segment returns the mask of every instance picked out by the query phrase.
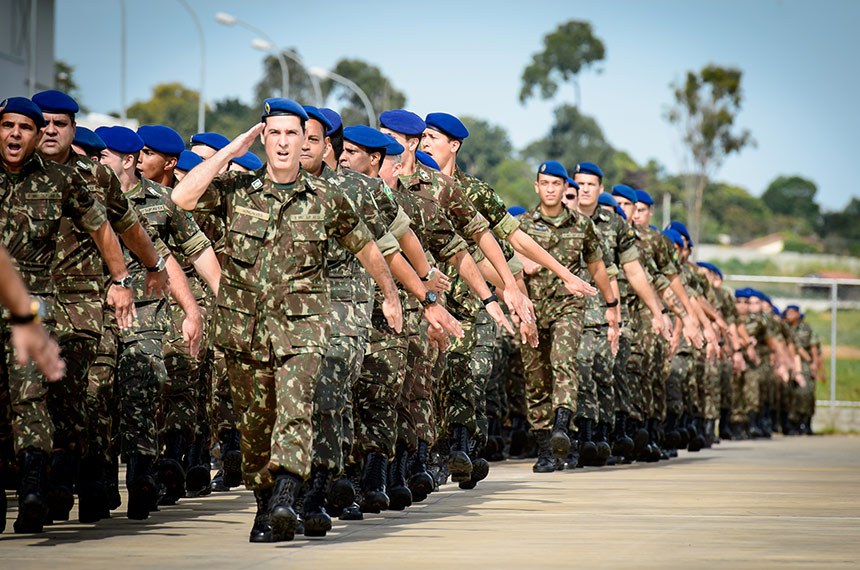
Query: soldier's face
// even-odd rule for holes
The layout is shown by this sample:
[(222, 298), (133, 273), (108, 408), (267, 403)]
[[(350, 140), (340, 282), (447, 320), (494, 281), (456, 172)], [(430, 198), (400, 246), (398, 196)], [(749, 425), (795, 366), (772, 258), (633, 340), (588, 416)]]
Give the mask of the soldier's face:
[(634, 223), (637, 225), (647, 226), (651, 223), (652, 209), (648, 205), (638, 202), (634, 206)]
[(573, 186), (568, 185), (562, 195), (562, 203), (567, 209), (574, 210), (578, 209), (578, 200), (577, 191)]
[(39, 152), (48, 159), (57, 160), (65, 157), (72, 145), (75, 133), (75, 124), (68, 114), (48, 113), (42, 113), (46, 121), (46, 126), (42, 131), (42, 137), (38, 147)]
[(0, 119), (0, 155), (6, 167), (12, 171), (18, 171), (31, 156), (36, 149), (41, 136), (41, 132), (30, 118), (16, 113), (4, 113)]
[(413, 136), (408, 138), (405, 134), (393, 131), (385, 127), (380, 127), (380, 132), (390, 135), (410, 153), (414, 153), (420, 144), (421, 138)]
[(596, 175), (583, 173), (576, 173), (573, 178), (576, 183), (580, 186), (578, 193), (578, 199), (580, 207), (587, 208), (591, 208), (597, 201), (600, 194), (603, 190), (603, 186), (600, 178)]
[(108, 167), (118, 176), (126, 170), (126, 157), (130, 157), (132, 164), (133, 162), (133, 155), (123, 155), (112, 150), (108, 149), (104, 149), (101, 153), (99, 162)]
[(634, 212), (635, 208), (635, 204), (629, 200), (621, 196), (615, 196), (616, 200), (621, 208), (625, 213), (627, 217), (628, 222), (633, 223)]
[(740, 315), (743, 316), (747, 315), (749, 311), (748, 300), (744, 298), (737, 298), (736, 301), (736, 307)]
[(300, 118), (294, 115), (267, 117), (265, 121), (266, 125), (261, 137), (265, 150), (269, 168), (291, 172), (299, 169), (301, 148), (306, 136)]
[(207, 160), (216, 154), (217, 151), (211, 147), (207, 145), (200, 144), (196, 144), (191, 146), (190, 150), (194, 153), (201, 157), (203, 160)]
[(455, 139), (451, 139), (444, 134), (432, 128), (428, 128), (424, 131), (421, 143), (421, 150), (431, 156), (441, 165), (448, 164), (455, 155), (461, 143)]
[(351, 169), (369, 176), (376, 176), (379, 165), (380, 153), (376, 152), (370, 153), (366, 148), (345, 140), (343, 150), (339, 162), (342, 167)]
[(399, 175), (402, 169), (402, 161), (397, 159), (397, 157), (392, 157), (386, 156), (379, 171), (379, 175), (386, 183), (391, 188), (396, 188)]
[(137, 169), (144, 178), (159, 182), (167, 171), (172, 171), (176, 163), (176, 158), (159, 152), (145, 146), (141, 151), (138, 160)]
[(542, 205), (551, 208), (557, 206), (561, 201), (564, 193), (568, 190), (566, 181), (560, 177), (542, 174), (539, 174), (535, 183), (535, 190), (539, 197)]
[(760, 299), (756, 297), (750, 297), (748, 301), (748, 308), (749, 312), (754, 314), (762, 312), (762, 303)]
[(306, 134), (304, 143), (301, 150), (300, 160), (303, 169), (311, 173), (315, 174), (319, 172), (322, 164), (328, 140), (325, 136), (325, 131), (321, 123), (315, 120), (311, 119), (306, 124)]
[(799, 312), (795, 309), (791, 308), (786, 310), (784, 314), (784, 318), (789, 324), (794, 325), (799, 319)]

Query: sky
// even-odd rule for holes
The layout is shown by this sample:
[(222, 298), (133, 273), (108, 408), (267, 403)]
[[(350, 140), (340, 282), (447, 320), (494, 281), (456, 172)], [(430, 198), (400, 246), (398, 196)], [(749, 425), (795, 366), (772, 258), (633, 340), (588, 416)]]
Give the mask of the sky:
[[(750, 130), (757, 145), (727, 159), (715, 178), (761, 194), (776, 176), (798, 174), (818, 184), (817, 200), (825, 210), (841, 210), (851, 198), (859, 196), (853, 160), (860, 156), (860, 65), (856, 59), (860, 53), (860, 2), (849, 0), (573, 0), (508, 3), (479, 0), (420, 2), (349, 1), (297, 2), (290, 0), (186, 0), (202, 23), (205, 45), (205, 99), (210, 102), (233, 96), (253, 105), (253, 90), (262, 73), (263, 53), (251, 47), (252, 31), (218, 24), (213, 15), (222, 10), (264, 31), (278, 46), (295, 48), (308, 66), (331, 68), (342, 58), (358, 58), (378, 66), (407, 97), (406, 107), (421, 115), (436, 111), (479, 117), (505, 128), (518, 149), (548, 133), (556, 105), (575, 101), (572, 87), (563, 87), (552, 100), (531, 99), (525, 106), (518, 102), (521, 72), (542, 48), (544, 36), (569, 19), (588, 20), (606, 47), (606, 60), (580, 75), (581, 111), (596, 118), (612, 146), (627, 151), (641, 165), (654, 158), (669, 172), (679, 172), (686, 164), (678, 130), (663, 118), (672, 101), (671, 84), (710, 63), (741, 68), (744, 100), (736, 125)], [(149, 99), (155, 84), (178, 81), (198, 90), (201, 60), (200, 35), (180, 0), (127, 1), (127, 103)], [(56, 57), (72, 65), (83, 103), (97, 113), (120, 110), (120, 9), (117, 0), (60, 0), (56, 2)]]

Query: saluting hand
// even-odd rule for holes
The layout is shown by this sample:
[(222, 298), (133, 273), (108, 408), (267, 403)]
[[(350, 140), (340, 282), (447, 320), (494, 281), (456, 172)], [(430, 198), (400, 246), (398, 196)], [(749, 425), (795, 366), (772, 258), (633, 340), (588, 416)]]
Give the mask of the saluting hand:
[(253, 144), (263, 131), (265, 127), (265, 123), (259, 122), (243, 133), (234, 138), (224, 149), (234, 158), (242, 156), (248, 152)]

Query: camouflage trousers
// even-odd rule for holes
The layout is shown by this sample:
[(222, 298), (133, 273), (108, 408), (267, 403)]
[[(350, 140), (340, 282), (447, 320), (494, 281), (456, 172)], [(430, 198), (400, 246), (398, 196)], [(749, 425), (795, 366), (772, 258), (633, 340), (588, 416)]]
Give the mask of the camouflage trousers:
[(670, 367), (668, 359), (669, 343), (661, 336), (649, 331), (653, 334), (655, 339), (650, 360), (651, 366), (649, 373), (651, 380), (651, 402), (650, 417), (654, 418), (661, 422), (665, 420), (667, 408), (666, 382)]
[(793, 381), (789, 384), (793, 387), (793, 393), (792, 404), (788, 412), (789, 419), (795, 422), (799, 421), (806, 416), (810, 418), (814, 415), (815, 401), (815, 385), (811, 368), (807, 362), (802, 362), (802, 372), (807, 386), (802, 387), (798, 385)]
[(356, 459), (370, 452), (379, 452), (389, 457), (393, 457), (397, 428), (397, 405), (406, 375), (406, 355), (408, 347), (408, 336), (405, 332), (397, 333), (389, 327), (380, 307), (375, 306), (373, 314), (367, 349), (364, 358), (362, 371), (353, 387), (353, 415), (355, 438), (353, 454)]
[(611, 425), (614, 420), (615, 403), (614, 384), (612, 375), (613, 361), (607, 335), (608, 327), (604, 326), (587, 326), (583, 329), (582, 336), (577, 353), (577, 359), (579, 375), (579, 391), (576, 415), (577, 419), (582, 418), (606, 422)]
[(406, 372), (397, 407), (397, 415), (398, 429), (397, 442), (405, 443), (410, 451), (417, 449), (419, 439), (433, 445), (436, 439), (435, 428), (435, 418), (433, 400), (433, 387), (432, 370), (438, 356), (438, 347), (430, 345), (427, 332), (427, 324), (423, 319), (423, 311), (414, 309), (404, 312), (404, 325), (407, 331), (408, 339), (406, 362)]
[(705, 419), (716, 420), (719, 416), (720, 393), (722, 370), (724, 362), (721, 358), (714, 362), (706, 361), (704, 365), (704, 370), (703, 387), (699, 389), (703, 394), (703, 416)]
[(688, 383), (686, 387), (687, 407), (691, 414), (698, 417), (704, 417), (706, 401), (705, 354), (704, 350), (700, 350), (693, 348), (691, 352), (691, 373), (688, 377)]
[(632, 406), (634, 412), (630, 416), (637, 420), (644, 421), (653, 416), (653, 388), (655, 381), (653, 377), (656, 337), (643, 321), (639, 310), (631, 310), (630, 326), (633, 333), (630, 344), (631, 348), (630, 354), (627, 360), (626, 371)]
[(634, 398), (629, 385), (629, 381), (627, 373), (627, 363), (631, 350), (631, 339), (632, 331), (627, 325), (621, 328), (621, 336), (619, 342), (619, 347), (614, 359), (612, 370), (613, 381), (614, 385), (614, 407), (615, 411), (623, 412), (636, 419), (636, 412), (633, 403)]
[(476, 424), (475, 438), (479, 449), (486, 444), (488, 433), (487, 400), (487, 387), (491, 379), (495, 348), (496, 328), (495, 320), (483, 309), (477, 314), (475, 324), (476, 342), (470, 363), (470, 369), (473, 382)]
[[(159, 432), (163, 435), (169, 432), (181, 434), (185, 442), (191, 443), (197, 431), (198, 405), (200, 399), (202, 358), (190, 356), (183, 337), (182, 326), (185, 316), (184, 312), (176, 302), (169, 305), (170, 321), (170, 329), (163, 344), (164, 360), (167, 374), (161, 395), (159, 415)], [(198, 303), (204, 323), (208, 323), (206, 305), (198, 298)], [(205, 333), (200, 343), (202, 347), (207, 347), (207, 336)], [(204, 350), (203, 357), (207, 354)]]
[(689, 351), (689, 344), (686, 348), (682, 345), (673, 357), (671, 361), (671, 365), (669, 374), (666, 384), (666, 408), (667, 412), (679, 417), (686, 411), (686, 404), (685, 400), (686, 388), (690, 383), (689, 377), (694, 373), (694, 368), (692, 355)]
[(281, 358), (273, 356), (267, 360), (256, 359), (254, 354), (226, 352), (226, 362), (235, 408), (240, 418), (243, 481), (251, 490), (264, 490), (274, 486), (274, 475), (281, 469), (307, 480), (311, 468), (313, 437), (312, 421), (314, 393), (321, 369), (324, 356), (321, 351), (297, 354)]
[(212, 395), (209, 401), (211, 423), (213, 433), (220, 433), (225, 430), (238, 428), (239, 418), (234, 408), (230, 384), (226, 366), (226, 358), (222, 350), (212, 347), (211, 352), (211, 359), (207, 359), (205, 366), (206, 370), (200, 374), (209, 382)]
[(446, 353), (446, 363), (440, 394), (443, 409), (445, 430), (439, 433), (446, 433), (455, 425), (464, 425), (472, 436), (478, 432), (476, 409), (477, 388), (472, 365), (472, 355), (477, 342), (477, 333), (474, 319), (461, 318), (460, 322), (465, 335), (459, 339), (453, 339)]
[(115, 328), (106, 326), (100, 339), (95, 359), (88, 372), (86, 396), (86, 455), (100, 461), (106, 465), (110, 464), (115, 456), (113, 441), (113, 425), (119, 421), (118, 411), (119, 407), (114, 389), (114, 380), (116, 376), (117, 338)]
[(562, 314), (539, 328), (539, 346), (535, 348), (522, 344), (522, 358), (527, 386), (527, 395), (530, 421), (532, 429), (537, 430), (551, 429), (555, 410), (562, 407), (576, 413), (577, 405), (579, 376), (577, 366), (577, 353), (581, 335), (583, 314), (581, 310), (572, 310)]
[(526, 393), (526, 382), (525, 373), (523, 365), (521, 343), (517, 338), (509, 337), (507, 341), (510, 347), (508, 354), (507, 365), (508, 372), (504, 380), (504, 386), (507, 403), (507, 416), (510, 418), (516, 416), (526, 419), (528, 416), (528, 403)]
[(726, 359), (720, 369), (720, 410), (731, 410), (733, 405), (733, 392), (732, 379), (734, 374), (733, 361), (730, 359)]
[(777, 402), (777, 397), (778, 383), (782, 383), (776, 376), (775, 371), (768, 358), (762, 365), (762, 371), (759, 380), (759, 410), (763, 410), (766, 408), (772, 410), (776, 408)]
[(764, 362), (757, 365), (748, 362), (748, 366), (744, 372), (734, 376), (733, 395), (732, 421), (740, 423), (748, 421), (748, 415), (752, 412), (758, 412), (760, 407), (760, 379), (764, 372)]
[[(0, 419), (0, 438), (11, 438), (16, 455), (27, 449), (40, 450), (50, 454), (53, 447), (54, 425), (47, 406), (48, 384), (32, 363), (22, 366), (17, 363), (11, 343), (11, 330), (3, 326), (0, 330), (3, 342), (3, 365), (0, 369), (0, 405), (3, 409)], [(46, 313), (43, 322), (48, 330), (54, 332), (54, 297), (41, 297)], [(1, 444), (8, 448), (8, 444)]]
[(313, 465), (327, 468), (335, 474), (341, 473), (344, 468), (344, 449), (349, 450), (352, 446), (351, 417), (349, 423), (345, 422), (345, 418), (351, 415), (351, 405), (353, 385), (360, 374), (366, 345), (366, 334), (360, 337), (335, 335), (331, 337), (331, 341), (323, 361), (320, 377), (315, 387), (313, 399)]
[(502, 420), (508, 416), (508, 404), (505, 386), (507, 378), (510, 372), (510, 354), (513, 348), (511, 338), (506, 331), (502, 332), (498, 326), (494, 346), (492, 368), (486, 391), (486, 413), (488, 418)]

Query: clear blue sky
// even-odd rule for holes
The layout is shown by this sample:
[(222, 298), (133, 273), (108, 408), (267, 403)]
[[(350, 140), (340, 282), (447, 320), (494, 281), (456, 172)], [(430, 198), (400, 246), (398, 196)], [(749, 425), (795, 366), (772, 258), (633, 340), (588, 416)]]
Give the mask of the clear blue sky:
[[(204, 27), (206, 45), (207, 101), (236, 96), (250, 104), (255, 83), (261, 75), (263, 54), (250, 46), (252, 32), (215, 23), (214, 13), (225, 10), (263, 30), (283, 47), (295, 47), (309, 66), (331, 67), (342, 57), (360, 58), (377, 65), (407, 97), (407, 107), (422, 115), (433, 110), (480, 117), (505, 127), (518, 148), (547, 133), (555, 104), (573, 100), (572, 88), (561, 89), (555, 100), (518, 104), (520, 73), (541, 46), (543, 36), (568, 19), (589, 20), (608, 49), (601, 73), (588, 71), (581, 75), (582, 111), (596, 117), (609, 141), (641, 163), (654, 157), (672, 173), (684, 167), (678, 132), (662, 118), (671, 100), (670, 83), (710, 62), (742, 68), (745, 100), (738, 124), (751, 130), (758, 146), (728, 159), (717, 177), (759, 195), (776, 175), (799, 174), (817, 182), (818, 200), (827, 209), (841, 209), (858, 191), (854, 160), (860, 155), (860, 65), (856, 62), (860, 51), (860, 2), (849, 0), (695, 0), (535, 1), (518, 3), (515, 9), (502, 2), (483, 1), (391, 2), (329, 0), (325, 2), (190, 0)], [(153, 85), (177, 80), (197, 89), (200, 59), (199, 38), (187, 12), (177, 0), (128, 1), (128, 103), (149, 98)], [(119, 6), (117, 0), (59, 0), (57, 4), (56, 56), (73, 65), (84, 103), (97, 112), (117, 111), (120, 106)]]

